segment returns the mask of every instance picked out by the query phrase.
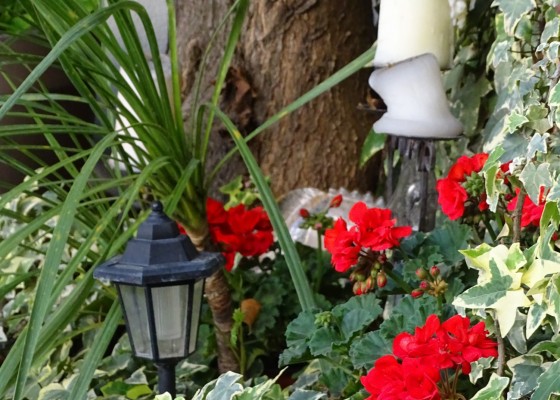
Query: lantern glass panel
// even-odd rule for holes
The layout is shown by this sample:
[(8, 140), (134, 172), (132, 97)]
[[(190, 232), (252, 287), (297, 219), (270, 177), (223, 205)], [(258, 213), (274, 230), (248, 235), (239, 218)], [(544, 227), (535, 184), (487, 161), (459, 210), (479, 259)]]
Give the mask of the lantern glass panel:
[(194, 284), (191, 316), (191, 320), (189, 342), (189, 346), (188, 350), (189, 354), (193, 353), (196, 349), (197, 340), (198, 332), (202, 301), (204, 285), (204, 281), (205, 280), (201, 279)]
[(148, 318), (147, 303), (144, 288), (135, 286), (119, 285), (122, 303), (126, 315), (127, 325), (129, 331), (129, 335), (136, 356), (151, 359), (153, 359)]
[(183, 358), (186, 354), (186, 335), (188, 331), (188, 316), (189, 294), (190, 285), (175, 285), (177, 286), (154, 287), (151, 290), (158, 348), (159, 358), (163, 359), (168, 358)]

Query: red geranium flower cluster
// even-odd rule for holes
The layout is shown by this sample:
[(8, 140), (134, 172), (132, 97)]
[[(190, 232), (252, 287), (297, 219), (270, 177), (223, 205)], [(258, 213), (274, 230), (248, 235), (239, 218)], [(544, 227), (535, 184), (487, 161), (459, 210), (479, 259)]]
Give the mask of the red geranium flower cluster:
[(346, 221), (340, 217), (335, 223), (334, 228), (326, 230), (324, 242), (325, 247), (332, 255), (332, 263), (338, 272), (344, 272), (357, 263), (364, 249), (379, 252), (398, 246), (401, 239), (410, 235), (413, 229), (409, 226), (396, 227), (396, 220), (391, 218), (391, 210), (378, 208), (368, 208), (364, 202), (357, 202), (349, 212), (349, 219), (356, 224), (348, 229)]
[(480, 153), (471, 157), (461, 156), (451, 168), (446, 178), (438, 180), (436, 186), (439, 196), (438, 201), (442, 208), (442, 210), (451, 220), (455, 220), (463, 216), (465, 211), (465, 205), (469, 200), (473, 201), (477, 204), (480, 211), (485, 211), (488, 207), (486, 200), (486, 194), (484, 191), (484, 183), (482, 178), (478, 173), (483, 168), (484, 164), (488, 158), (488, 154), (484, 153)]
[(483, 357), (497, 357), (497, 343), (487, 337), (488, 333), (485, 329), (483, 321), (478, 323), (472, 327), (468, 318), (457, 315), (442, 323), (436, 315), (430, 315), (423, 327), (417, 327), (413, 335), (406, 332), (399, 334), (393, 342), (393, 355), (386, 355), (377, 360), (374, 366), (367, 375), (362, 377), (361, 381), (365, 388), (370, 394), (369, 400), (438, 400), (442, 398), (451, 398), (457, 388), (448, 382), (438, 385), (441, 380), (441, 370), (453, 368), (467, 374), (471, 372), (471, 363)]
[(411, 226), (395, 226), (396, 220), (391, 217), (390, 209), (368, 208), (364, 202), (357, 202), (349, 212), (349, 219), (356, 224), (348, 228), (345, 220), (340, 218), (335, 222), (334, 227), (325, 231), (324, 246), (332, 254), (331, 261), (336, 271), (345, 272), (356, 265), (355, 271), (350, 275), (350, 280), (354, 282), (353, 290), (355, 294), (362, 294), (374, 289), (376, 285), (383, 288), (387, 282), (386, 274), (383, 268), (387, 258), (384, 251), (399, 246), (401, 239), (410, 235), (412, 231)]
[(261, 206), (248, 209), (242, 204), (225, 210), (223, 203), (208, 197), (206, 206), (209, 229), (212, 241), (220, 246), (222, 253), (226, 259), (226, 263), (225, 267), (229, 272), (233, 267), (235, 254), (239, 253), (243, 256), (248, 257), (261, 255), (269, 249), (273, 242), (272, 227), (268, 216)]

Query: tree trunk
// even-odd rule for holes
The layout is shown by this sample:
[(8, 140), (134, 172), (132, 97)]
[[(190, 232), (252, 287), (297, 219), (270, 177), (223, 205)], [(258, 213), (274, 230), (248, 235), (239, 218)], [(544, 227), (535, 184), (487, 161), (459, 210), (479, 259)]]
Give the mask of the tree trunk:
[[(248, 133), (275, 113), (331, 75), (367, 49), (373, 43), (374, 33), (370, 0), (354, 0), (349, 7), (336, 0), (257, 0), (252, 2), (220, 105), (242, 132)], [(279, 196), (299, 187), (370, 189), (375, 186), (372, 170), (359, 170), (358, 159), (362, 143), (373, 122), (369, 116), (357, 110), (357, 105), (365, 99), (367, 90), (367, 72), (357, 74), (281, 121), (249, 144), (265, 173), (269, 176), (274, 193)], [(183, 108), (188, 124), (196, 74), (203, 69), (202, 93), (205, 98), (209, 98), (227, 36), (229, 23), (218, 36), (206, 63), (201, 60), (211, 37), (233, 0), (177, 0), (178, 37), (182, 67), (184, 104)], [(231, 368), (232, 355), (227, 343), (231, 327), (231, 297), (222, 275), (213, 279), (207, 287), (207, 294), (218, 334), (220, 372)], [(210, 168), (218, 162), (234, 145), (227, 132), (218, 128), (214, 130), (208, 157)], [(213, 190), (246, 171), (240, 157), (233, 157), (214, 182)]]
[[(374, 42), (374, 33), (371, 0), (354, 0), (349, 7), (336, 0), (259, 0), (252, 2), (222, 100), (221, 106), (236, 123), (242, 132), (249, 132), (279, 110), (331, 75), (367, 49)], [(374, 119), (357, 109), (357, 105), (365, 99), (368, 88), (367, 82), (368, 72), (364, 71), (355, 75), (278, 123), (252, 142), (251, 147), (265, 174), (270, 176), (274, 193), (279, 196), (295, 188), (312, 186), (323, 189), (344, 187), (350, 189), (371, 190), (376, 184), (373, 164), (366, 169), (359, 169), (359, 156), (362, 144)], [(178, 0), (179, 44), (181, 48), (185, 94), (185, 111), (188, 118), (195, 73), (204, 67), (203, 91), (207, 94), (211, 91), (214, 77), (223, 51), (227, 30), (219, 36), (206, 65), (201, 65), (201, 57), (212, 33), (231, 4), (232, 0)], [(219, 161), (234, 145), (225, 131), (216, 131), (209, 157), (210, 164)], [(237, 158), (219, 175), (218, 186), (246, 170)]]

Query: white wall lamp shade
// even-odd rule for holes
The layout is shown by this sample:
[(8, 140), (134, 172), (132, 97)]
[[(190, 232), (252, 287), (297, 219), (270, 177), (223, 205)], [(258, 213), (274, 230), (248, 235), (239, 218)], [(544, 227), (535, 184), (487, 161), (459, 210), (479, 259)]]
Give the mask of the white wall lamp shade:
[(381, 0), (378, 29), (377, 51), (373, 62), (374, 66), (382, 67), (416, 56), (426, 53), (431, 53), (436, 56), (439, 66), (444, 69), (450, 67), (452, 59), (453, 29), (451, 18), (451, 11), (448, 0)]
[(461, 123), (450, 113), (448, 102), (445, 94), (440, 70), (435, 56), (431, 54), (426, 54), (394, 64), (389, 67), (376, 70), (371, 74), (369, 81), (370, 86), (379, 94), (387, 106), (387, 112), (372, 126), (377, 133), (385, 133), (397, 136), (422, 138), (443, 139), (449, 139), (457, 137), (463, 130)]

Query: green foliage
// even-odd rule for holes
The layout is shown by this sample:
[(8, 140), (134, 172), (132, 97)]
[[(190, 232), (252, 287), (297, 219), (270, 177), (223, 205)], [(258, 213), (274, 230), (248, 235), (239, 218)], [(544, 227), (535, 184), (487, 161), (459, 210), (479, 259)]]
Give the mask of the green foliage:
[(373, 156), (379, 152), (384, 149), (387, 135), (378, 133), (372, 129), (369, 133), (365, 140), (361, 150), (360, 159), (360, 166), (364, 166)]
[(354, 394), (358, 388), (356, 384), (360, 370), (354, 368), (349, 358), (350, 346), (360, 340), (371, 324), (378, 319), (382, 312), (378, 299), (372, 294), (353, 297), (345, 303), (336, 306), (329, 311), (314, 313), (310, 311), (303, 312), (290, 323), (286, 331), (286, 337), (287, 349), (280, 355), (280, 364), (285, 365), (315, 359), (319, 360), (321, 375), (319, 383), (326, 386), (333, 397), (343, 395), (348, 396)]
[(505, 377), (500, 377), (494, 373), (490, 379), (487, 386), (475, 394), (474, 397), (471, 397), (471, 400), (492, 400), (503, 399), (503, 396), (501, 394), (506, 388), (509, 382), (509, 378)]

